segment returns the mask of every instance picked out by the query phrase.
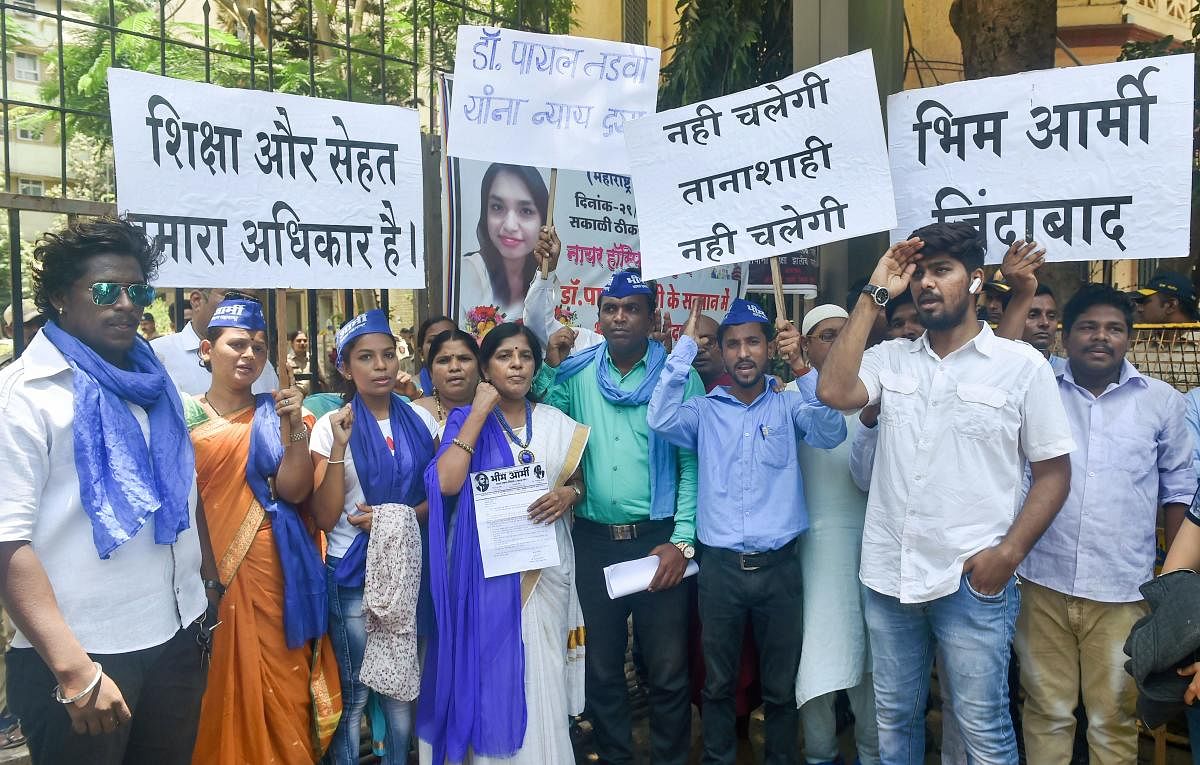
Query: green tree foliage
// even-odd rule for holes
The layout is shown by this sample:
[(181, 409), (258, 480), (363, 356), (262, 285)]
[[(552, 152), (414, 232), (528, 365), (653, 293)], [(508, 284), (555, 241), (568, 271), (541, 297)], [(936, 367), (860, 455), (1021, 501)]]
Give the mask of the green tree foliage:
[(659, 109), (668, 109), (738, 91), (780, 79), (792, 73), (792, 32), (791, 3), (772, 0), (678, 0), (680, 19), (670, 62), (663, 70), (664, 80), (659, 93)]
[[(452, 71), (457, 27), (459, 23), (488, 23), (493, 8), (507, 26), (568, 31), (573, 7), (571, 0), (479, 0), (464, 3), (427, 0), (384, 2), (377, 0), (286, 0), (269, 5), (273, 18), (269, 51), (264, 47), (266, 3), (237, 5), (249, 9), (243, 19), (226, 3), (211, 5), (209, 25), (174, 20), (172, 12), (155, 0), (111, 0), (97, 0), (84, 0), (79, 9), (97, 24), (116, 24), (115, 35), (104, 29), (83, 28), (63, 45), (64, 93), (59, 93), (57, 50), (51, 49), (44, 56), (51, 75), (44, 79), (40, 96), (48, 104), (62, 103), (73, 111), (67, 115), (67, 132), (85, 135), (105, 145), (111, 142), (106, 71), (111, 66), (234, 87), (252, 88), (335, 99), (417, 106), (428, 83), (429, 68)], [(384, 56), (351, 53), (348, 67), (344, 47)], [(479, 12), (464, 11), (462, 5), (478, 5)], [(39, 119), (50, 120), (53, 113), (40, 112)]]

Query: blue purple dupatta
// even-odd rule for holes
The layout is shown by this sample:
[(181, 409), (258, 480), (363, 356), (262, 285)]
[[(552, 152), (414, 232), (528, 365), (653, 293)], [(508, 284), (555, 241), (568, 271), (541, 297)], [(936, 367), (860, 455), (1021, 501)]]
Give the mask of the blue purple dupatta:
[[(417, 734), (432, 746), (434, 763), (463, 761), (469, 747), (477, 754), (493, 757), (510, 757), (521, 748), (526, 733), (527, 717), (524, 683), (524, 650), (521, 632), (520, 576), (516, 574), (484, 579), (472, 491), (467, 484), (457, 496), (441, 494), (436, 460), (425, 471), (429, 510), (431, 584), (437, 628), (428, 645), (417, 712)], [(469, 466), (472, 472), (512, 466), (514, 462), (506, 436), (494, 417), (489, 416), (480, 434)], [(452, 445), (472, 407), (457, 408), (448, 417), (438, 456)], [(457, 511), (450, 557), (446, 541), (448, 515)]]
[[(423, 421), (400, 396), (392, 393), (389, 406), (389, 425), (394, 449), (390, 449), (383, 435), (377, 426), (375, 417), (359, 395), (355, 395), (351, 402), (355, 425), (352, 429), (349, 445), (366, 503), (373, 506), (393, 502), (415, 507), (426, 499), (422, 473), (433, 457), (433, 439)], [(334, 571), (335, 580), (342, 587), (362, 587), (365, 580), (368, 533), (360, 533), (355, 538)]]
[(295, 506), (283, 500), (273, 497), (268, 479), (277, 473), (284, 455), (284, 449), (280, 439), (280, 423), (272, 393), (263, 393), (255, 396), (255, 407), (246, 472), (246, 479), (254, 495), (269, 516), (283, 574), (284, 594), (284, 623), (287, 646), (292, 649), (302, 646), (306, 641), (322, 637), (327, 632), (327, 589), (322, 562), (315, 543), (308, 533)]

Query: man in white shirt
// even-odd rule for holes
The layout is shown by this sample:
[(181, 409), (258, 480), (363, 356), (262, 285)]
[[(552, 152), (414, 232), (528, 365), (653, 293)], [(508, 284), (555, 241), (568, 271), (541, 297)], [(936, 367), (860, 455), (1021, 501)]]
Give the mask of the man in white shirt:
[[(202, 618), (208, 604), (202, 572), (201, 535), (197, 527), (194, 462), (179, 395), (146, 343), (136, 335), (141, 312), (154, 298), (149, 284), (161, 258), (136, 225), (112, 219), (72, 224), (67, 230), (46, 236), (34, 251), (36, 304), (51, 319), (20, 358), (0, 374), (0, 468), (6, 483), (0, 502), (0, 594), (17, 630), (8, 658), (8, 703), (23, 722), (34, 765), (69, 763), (190, 763), (205, 683)], [(210, 549), (203, 563), (208, 579), (217, 579)]]
[[(231, 290), (226, 288), (192, 289), (189, 298), (193, 317), (175, 334), (160, 336), (151, 342), (151, 347), (164, 366), (177, 387), (183, 392), (193, 396), (206, 393), (211, 385), (211, 372), (201, 365), (199, 357), (199, 345), (203, 337), (196, 328), (207, 327), (217, 307)], [(262, 374), (252, 387), (253, 394), (275, 391), (279, 388), (279, 379), (273, 364), (268, 362)]]
[[(867, 587), (866, 614), (872, 644), (881, 759), (886, 763), (924, 763), (924, 712), (935, 645), (939, 649), (954, 714), (973, 762), (1017, 765), (1017, 748), (1008, 705), (1008, 662), (1019, 602), (1014, 571), (1060, 509), (1068, 491), (1073, 440), (1049, 365), (1028, 345), (999, 338), (973, 315), (974, 292), (983, 277), (984, 240), (969, 223), (928, 225), (884, 253), (826, 360), (818, 382), (818, 396), (828, 405), (845, 411), (876, 403), (881, 404), (879, 443), (874, 462), (864, 532), (860, 578)], [(863, 352), (871, 328), (890, 295), (910, 289), (927, 333), (916, 340), (890, 340)], [(1025, 458), (1032, 464), (1033, 482), (1023, 507), (1018, 506)]]

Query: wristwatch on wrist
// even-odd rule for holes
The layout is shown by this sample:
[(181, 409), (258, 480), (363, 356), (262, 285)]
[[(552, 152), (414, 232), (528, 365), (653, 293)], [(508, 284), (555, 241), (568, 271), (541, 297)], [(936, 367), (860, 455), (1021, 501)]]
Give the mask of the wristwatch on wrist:
[(877, 306), (882, 307), (887, 305), (891, 297), (889, 292), (886, 287), (871, 284), (867, 284), (862, 288), (861, 292), (871, 297)]
[(673, 544), (681, 553), (686, 560), (692, 560), (695, 555), (695, 549), (692, 544), (680, 541)]
[(204, 579), (203, 582), (205, 589), (212, 590), (217, 593), (219, 598), (223, 598), (226, 592), (226, 587), (216, 580)]

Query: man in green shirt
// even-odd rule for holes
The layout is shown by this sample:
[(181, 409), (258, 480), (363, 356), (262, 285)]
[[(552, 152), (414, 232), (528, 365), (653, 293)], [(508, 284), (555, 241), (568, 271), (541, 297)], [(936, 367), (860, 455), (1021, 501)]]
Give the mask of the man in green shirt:
[[(577, 507), (574, 534), (577, 588), (587, 630), (586, 701), (591, 710), (600, 760), (613, 765), (633, 764), (631, 722), (624, 670), (628, 618), (632, 613), (635, 632), (647, 671), (650, 689), (652, 762), (663, 765), (686, 764), (690, 745), (690, 716), (687, 650), (688, 598), (680, 584), (688, 561), (694, 554), (697, 461), (694, 452), (675, 448), (649, 430), (646, 417), (647, 405), (667, 358), (664, 346), (649, 339), (656, 300), (654, 289), (633, 272), (618, 272), (599, 297), (599, 323), (605, 342), (570, 356), (572, 337), (564, 334), (552, 338), (533, 390), (543, 400), (593, 429), (583, 461), (587, 491), (585, 500)], [(603, 567), (649, 555), (660, 559), (648, 591), (613, 600), (607, 596)], [(705, 394), (700, 377), (692, 370), (685, 389), (686, 398)]]

